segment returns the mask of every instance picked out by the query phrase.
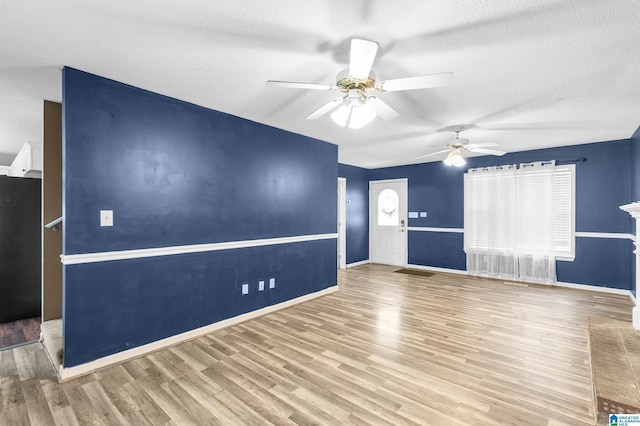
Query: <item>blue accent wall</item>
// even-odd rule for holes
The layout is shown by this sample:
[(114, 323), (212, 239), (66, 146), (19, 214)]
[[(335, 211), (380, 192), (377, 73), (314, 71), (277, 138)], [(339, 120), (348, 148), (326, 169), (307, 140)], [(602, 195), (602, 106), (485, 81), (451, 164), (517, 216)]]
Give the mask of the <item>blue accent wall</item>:
[[(576, 162), (576, 232), (631, 233), (631, 223), (628, 214), (620, 210), (619, 206), (628, 203), (631, 189), (631, 166), (629, 159), (633, 153), (629, 139), (606, 142), (519, 152), (507, 154), (501, 157), (487, 156), (469, 158), (464, 168), (448, 167), (441, 162), (437, 162), (370, 170), (370, 180), (408, 178), (409, 211), (427, 212), (427, 218), (409, 219), (409, 226), (449, 228), (464, 228), (463, 207), (464, 203), (463, 176), (468, 168), (556, 159), (560, 164), (584, 158), (586, 161)], [(574, 262), (557, 261), (557, 275), (558, 281), (626, 289), (631, 289), (630, 241), (625, 239), (580, 238), (576, 239), (576, 258)], [(410, 231), (408, 260), (412, 264), (462, 270), (466, 269), (462, 234)]]
[(432, 266), (449, 269), (466, 270), (466, 255), (463, 249), (463, 241), (464, 237), (463, 233), (410, 231), (408, 235), (408, 263), (414, 265)]
[(343, 164), (339, 164), (338, 172), (339, 176), (346, 179), (347, 192), (346, 197), (348, 205), (346, 207), (346, 240), (347, 264), (369, 260), (369, 170), (354, 166)]
[[(338, 175), (337, 146), (180, 101), (67, 67), (63, 72), (63, 211), (65, 222), (63, 237), (65, 255), (307, 235), (336, 233), (336, 183)], [(65, 366), (70, 367), (165, 337), (336, 285), (336, 240), (327, 240), (183, 255), (71, 265), (64, 266), (64, 306)], [(99, 227), (99, 210), (114, 210), (114, 227)], [(276, 288), (257, 293), (257, 280), (276, 278)], [(244, 281), (251, 285), (250, 294), (242, 297), (240, 287)]]
[(558, 281), (583, 284), (627, 290), (631, 290), (632, 283), (630, 271), (630, 262), (633, 249), (633, 242), (628, 239), (581, 238), (576, 238), (576, 254), (574, 262), (562, 261), (556, 261), (556, 272)]
[[(67, 68), (64, 75), (65, 150), (65, 229), (73, 238), (65, 238), (65, 253), (69, 254), (277, 237), (335, 232), (337, 201), (327, 202), (330, 197), (335, 198), (335, 184), (329, 189), (326, 184), (330, 179), (337, 180), (337, 146), (291, 133), (159, 95), (79, 71)], [(100, 209), (114, 210), (114, 228), (96, 227)]]

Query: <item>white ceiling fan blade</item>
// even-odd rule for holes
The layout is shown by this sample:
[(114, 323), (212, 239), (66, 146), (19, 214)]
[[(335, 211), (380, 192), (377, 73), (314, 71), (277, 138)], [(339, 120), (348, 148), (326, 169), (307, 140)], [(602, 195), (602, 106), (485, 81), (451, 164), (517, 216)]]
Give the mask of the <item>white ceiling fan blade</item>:
[(503, 151), (495, 150), (483, 148), (471, 147), (464, 147), (467, 149), (472, 152), (476, 152), (481, 153), (493, 155), (500, 156), (504, 155), (507, 152)]
[(464, 146), (467, 148), (479, 148), (492, 147), (499, 146), (499, 144), (494, 142), (488, 142), (484, 143), (480, 143), (468, 144)]
[(344, 97), (339, 97), (332, 100), (304, 118), (307, 120), (311, 120), (319, 118), (338, 106), (343, 102)]
[(296, 82), (282, 81), (268, 80), (266, 83), (267, 86), (279, 87), (284, 88), (302, 89), (321, 90), (329, 91), (332, 90), (337, 90), (337, 86), (334, 86), (322, 84), (306, 83)]
[(369, 105), (376, 113), (380, 117), (386, 121), (392, 120), (398, 117), (399, 115), (396, 111), (383, 101), (381, 99), (372, 96), (367, 98), (366, 105)]
[(436, 155), (443, 153), (447, 153), (450, 152), (450, 149), (445, 149), (447, 150), (443, 150), (428, 154), (421, 156), (413, 158), (415, 159), (420, 159)]
[(351, 77), (359, 79), (367, 79), (368, 77), (376, 55), (378, 47), (378, 43), (366, 40), (358, 39), (352, 39), (351, 44), (349, 75)]
[(449, 72), (444, 73), (434, 74), (390, 80), (380, 82), (378, 87), (383, 91), (397, 91), (432, 88), (450, 85), (453, 80), (453, 73)]

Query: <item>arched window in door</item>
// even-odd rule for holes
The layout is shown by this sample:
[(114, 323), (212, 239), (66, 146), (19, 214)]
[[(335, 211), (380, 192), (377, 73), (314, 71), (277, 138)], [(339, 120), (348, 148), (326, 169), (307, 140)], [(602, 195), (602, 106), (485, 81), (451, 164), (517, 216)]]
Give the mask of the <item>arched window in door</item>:
[(385, 189), (378, 195), (378, 226), (399, 226), (399, 217), (398, 213), (399, 199), (398, 194), (393, 189)]

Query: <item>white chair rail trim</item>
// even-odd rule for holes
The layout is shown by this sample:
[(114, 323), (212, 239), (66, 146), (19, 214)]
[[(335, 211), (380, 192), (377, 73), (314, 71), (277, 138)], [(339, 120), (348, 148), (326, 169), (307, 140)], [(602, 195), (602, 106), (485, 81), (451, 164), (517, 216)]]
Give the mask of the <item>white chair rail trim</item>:
[(449, 233), (464, 233), (464, 229), (462, 228), (452, 228), (430, 227), (415, 227), (411, 226), (407, 228), (410, 231), (432, 232)]
[(320, 234), (264, 239), (238, 241), (214, 243), (152, 248), (105, 252), (64, 255), (60, 255), (61, 261), (64, 265), (69, 265), (142, 258), (214, 251), (265, 246), (331, 239), (338, 239), (338, 233), (332, 233), (330, 234)]

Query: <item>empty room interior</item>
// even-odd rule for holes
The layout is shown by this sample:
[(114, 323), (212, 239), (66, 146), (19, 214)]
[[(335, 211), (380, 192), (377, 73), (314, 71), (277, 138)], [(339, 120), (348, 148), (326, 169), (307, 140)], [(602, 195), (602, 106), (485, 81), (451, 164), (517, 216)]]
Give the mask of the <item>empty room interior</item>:
[(639, 279), (640, 148), (640, 4), (635, 0), (547, 0), (452, 2), (317, 1), (155, 2), (24, 1), (3, 4), (0, 19), (0, 404), (0, 424), (41, 425), (315, 424), (328, 425), (617, 425), (640, 417), (640, 315), (636, 292)]

